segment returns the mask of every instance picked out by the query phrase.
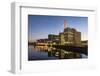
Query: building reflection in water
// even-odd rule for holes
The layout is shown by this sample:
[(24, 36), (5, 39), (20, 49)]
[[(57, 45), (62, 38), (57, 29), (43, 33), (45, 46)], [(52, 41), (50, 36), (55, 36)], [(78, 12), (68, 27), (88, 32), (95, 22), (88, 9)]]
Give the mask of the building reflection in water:
[[(83, 54), (71, 52), (61, 49), (59, 49), (49, 46), (37, 46), (29, 45), (28, 51), (29, 49), (28, 56), (28, 60), (51, 60), (55, 59), (53, 60), (58, 59), (72, 59), (83, 58), (87, 58), (87, 56)], [(82, 56), (83, 56), (83, 57), (82, 58)]]

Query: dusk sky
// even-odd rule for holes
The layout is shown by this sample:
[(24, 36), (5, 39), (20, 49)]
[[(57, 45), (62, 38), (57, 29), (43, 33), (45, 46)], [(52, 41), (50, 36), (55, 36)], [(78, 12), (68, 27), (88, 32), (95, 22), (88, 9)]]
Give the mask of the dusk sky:
[(58, 32), (63, 32), (64, 28), (64, 20), (66, 20), (68, 25), (68, 27), (73, 28), (74, 28), (78, 31), (80, 31), (82, 36), (81, 37), (82, 40), (87, 40), (88, 38), (88, 18), (87, 17), (83, 17), (71, 16), (49, 16), (43, 15), (45, 16), (41, 15), (28, 15), (28, 37), (29, 41), (36, 41), (34, 40), (39, 39), (48, 38), (48, 34), (54, 34), (58, 35), (60, 33)]

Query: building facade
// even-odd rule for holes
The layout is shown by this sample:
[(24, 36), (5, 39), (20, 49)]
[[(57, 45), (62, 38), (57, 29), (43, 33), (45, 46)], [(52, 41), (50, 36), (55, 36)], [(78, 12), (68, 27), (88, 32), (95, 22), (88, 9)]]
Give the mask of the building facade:
[(49, 40), (54, 41), (58, 41), (59, 39), (59, 35), (49, 34), (48, 37)]
[(66, 45), (64, 44), (69, 45), (73, 44), (71, 45), (75, 44), (80, 45), (81, 43), (81, 32), (76, 31), (75, 29), (71, 28), (67, 27), (69, 28), (64, 29), (64, 32), (60, 33), (59, 32), (60, 44), (62, 45)]
[(68, 25), (66, 21), (64, 21), (64, 31), (60, 33), (59, 34), (59, 39), (60, 37), (59, 41), (60, 39), (60, 44), (63, 45), (81, 45), (81, 32), (80, 32), (73, 28), (68, 27)]

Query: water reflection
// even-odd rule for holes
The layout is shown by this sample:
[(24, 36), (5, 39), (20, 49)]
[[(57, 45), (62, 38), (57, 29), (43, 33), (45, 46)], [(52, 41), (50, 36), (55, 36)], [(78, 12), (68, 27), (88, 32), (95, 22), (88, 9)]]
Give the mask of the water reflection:
[(47, 46), (37, 46), (29, 45), (28, 48), (28, 60), (47, 60), (60, 59), (69, 59), (82, 58), (87, 58), (87, 56), (83, 54), (78, 53), (70, 52), (66, 50), (58, 49), (53, 47)]
[(48, 54), (48, 47), (46, 46), (35, 46), (29, 45), (28, 50), (28, 60), (46, 60), (50, 59), (48, 60), (53, 59), (58, 59), (58, 58), (53, 56), (49, 57)]

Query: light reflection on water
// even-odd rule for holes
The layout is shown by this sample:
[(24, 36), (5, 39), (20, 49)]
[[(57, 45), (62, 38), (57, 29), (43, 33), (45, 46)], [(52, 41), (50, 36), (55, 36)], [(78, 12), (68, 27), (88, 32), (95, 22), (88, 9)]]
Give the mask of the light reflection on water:
[[(60, 56), (58, 52), (57, 52), (53, 55), (48, 56), (48, 49), (50, 49), (50, 47), (46, 46), (37, 46), (29, 45), (28, 48), (28, 60), (52, 60), (55, 59), (53, 60), (58, 59), (60, 58), (58, 57), (57, 56)], [(71, 52), (71, 53), (67, 51), (66, 52), (66, 57), (62, 54), (61, 55), (60, 59), (63, 55), (63, 58), (62, 59), (66, 58), (65, 59), (69, 59), (82, 58), (86, 58), (88, 57), (84, 54), (79, 54), (75, 56), (72, 54), (75, 54)], [(56, 56), (54, 56), (55, 54)], [(56, 50), (57, 50), (57, 49), (56, 48)], [(61, 51), (61, 50), (60, 49), (60, 51)], [(67, 52), (68, 52), (68, 53), (67, 54)], [(74, 56), (74, 57), (73, 58), (73, 56)]]
[(36, 46), (36, 47), (29, 45), (28, 48), (28, 60), (45, 60), (58, 59), (58, 58), (53, 56), (49, 57), (48, 56), (48, 47), (46, 46)]

